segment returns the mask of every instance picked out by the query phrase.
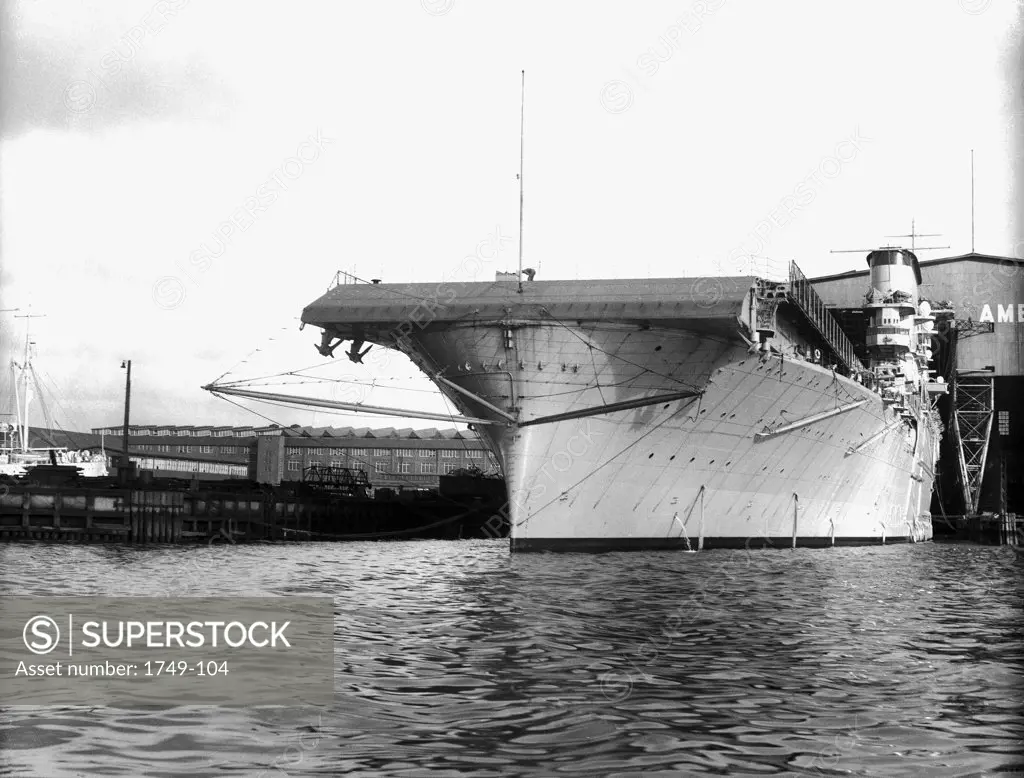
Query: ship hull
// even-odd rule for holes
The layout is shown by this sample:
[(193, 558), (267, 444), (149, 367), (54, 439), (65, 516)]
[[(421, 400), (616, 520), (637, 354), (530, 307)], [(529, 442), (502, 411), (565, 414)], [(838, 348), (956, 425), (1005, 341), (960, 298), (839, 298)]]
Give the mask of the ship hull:
[(321, 352), (329, 355), (344, 340), (375, 343), (404, 351), (490, 444), (502, 466), (509, 494), (508, 518), (513, 551), (672, 548), (828, 546), (929, 540), (932, 534), (930, 502), (938, 429), (924, 394), (896, 400), (824, 366), (832, 361), (866, 374), (835, 322), (794, 269), (795, 282), (785, 286), (749, 277), (532, 283), (521, 287), (476, 283), (444, 285), (340, 285), (306, 308), (302, 319), (323, 328)]
[[(500, 455), (509, 487), (511, 544), (513, 551), (819, 546), (921, 541), (931, 539), (932, 432), (928, 424), (895, 415), (874, 391), (817, 364), (754, 351), (741, 340), (685, 330), (639, 330), (635, 327), (571, 328), (536, 324), (516, 331), (518, 362), (505, 365), (496, 327), (454, 327), (441, 334), (422, 333), (415, 348), (438, 364), (457, 365), (456, 382), (492, 403), (513, 402), (524, 420), (541, 419), (640, 396), (667, 395), (685, 385), (700, 390), (696, 396), (616, 412), (518, 427), (495, 425), (480, 429)], [(487, 410), (461, 394), (449, 395), (470, 414)]]

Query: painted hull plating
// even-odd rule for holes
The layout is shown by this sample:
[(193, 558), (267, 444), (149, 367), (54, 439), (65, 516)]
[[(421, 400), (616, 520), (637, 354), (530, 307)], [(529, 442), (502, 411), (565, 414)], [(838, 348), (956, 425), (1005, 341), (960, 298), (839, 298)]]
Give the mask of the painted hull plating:
[[(480, 426), (502, 461), (509, 497), (512, 550), (604, 550), (644, 548), (783, 547), (926, 541), (932, 537), (930, 504), (938, 430), (929, 418), (900, 418), (865, 386), (813, 363), (757, 353), (734, 334), (610, 324), (593, 325), (521, 321), (512, 329), (491, 324), (449, 324), (417, 333), (404, 348), (428, 373), (441, 368), (451, 380), (494, 405), (517, 408), (524, 426)], [(642, 397), (674, 393), (687, 386), (699, 391), (699, 396), (582, 418), (529, 425), (529, 420)], [(468, 414), (486, 414), (486, 407), (442, 385), (450, 399)], [(801, 421), (821, 415), (827, 418), (800, 426)]]

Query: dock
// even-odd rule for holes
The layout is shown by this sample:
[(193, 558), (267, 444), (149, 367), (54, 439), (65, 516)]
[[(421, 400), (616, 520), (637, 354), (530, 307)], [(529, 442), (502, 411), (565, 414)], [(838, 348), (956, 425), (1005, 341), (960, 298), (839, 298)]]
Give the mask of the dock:
[(413, 538), (455, 539), (477, 537), (499, 537), (508, 530), (501, 499), (447, 499), (436, 495), (407, 500), (342, 497), (298, 483), (272, 487), (238, 481), (204, 482), (164, 479), (146, 484), (119, 484), (113, 479), (43, 479), (28, 482), (0, 484), (0, 542), (23, 541), (142, 544), (231, 542), (236, 543), (404, 539)]
[(943, 518), (933, 517), (936, 539), (943, 538), (952, 540), (973, 542), (984, 545), (1004, 545), (1024, 547), (1024, 516), (1013, 513), (984, 513), (977, 515), (949, 515)]

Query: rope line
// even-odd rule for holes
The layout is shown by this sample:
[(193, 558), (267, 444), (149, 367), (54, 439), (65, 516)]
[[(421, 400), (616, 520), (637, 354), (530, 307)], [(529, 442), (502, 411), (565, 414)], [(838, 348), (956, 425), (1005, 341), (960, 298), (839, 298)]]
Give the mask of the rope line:
[(689, 389), (697, 391), (697, 387), (673, 376), (664, 374), (644, 366), (611, 352), (596, 345), (584, 338), (558, 318), (553, 316), (548, 309), (542, 307), (540, 310), (547, 315), (550, 320), (562, 327), (579, 340), (590, 348), (595, 349), (614, 359), (617, 359), (638, 368), (644, 373), (649, 373), (664, 379), (673, 381)]

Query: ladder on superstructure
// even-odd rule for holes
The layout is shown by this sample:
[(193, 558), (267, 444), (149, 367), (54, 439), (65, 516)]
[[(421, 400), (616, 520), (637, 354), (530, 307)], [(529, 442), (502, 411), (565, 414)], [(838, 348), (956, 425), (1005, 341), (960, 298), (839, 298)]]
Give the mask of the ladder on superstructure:
[(836, 358), (851, 374), (865, 369), (855, 352), (852, 344), (841, 328), (838, 322), (816, 292), (795, 262), (791, 261), (789, 268), (789, 299), (803, 312), (825, 342), (832, 350)]

